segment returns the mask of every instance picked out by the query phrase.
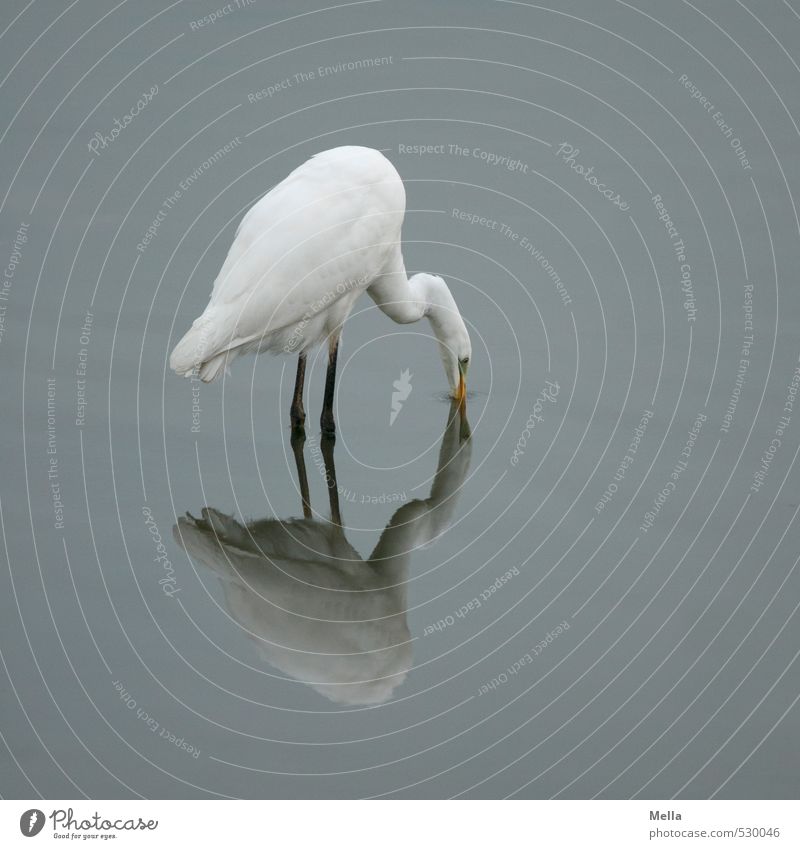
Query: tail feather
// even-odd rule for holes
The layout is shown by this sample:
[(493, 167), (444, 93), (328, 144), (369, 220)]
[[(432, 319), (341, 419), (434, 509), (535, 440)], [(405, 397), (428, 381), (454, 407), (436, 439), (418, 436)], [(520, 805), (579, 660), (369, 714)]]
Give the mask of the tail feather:
[(225, 367), (231, 352), (227, 350), (219, 351), (221, 340), (217, 338), (219, 334), (215, 330), (214, 323), (204, 316), (200, 316), (174, 348), (170, 356), (169, 364), (171, 369), (181, 376), (188, 377), (197, 372), (202, 380), (206, 382), (213, 380)]
[(208, 382), (213, 381), (223, 370), (227, 368), (229, 357), (233, 356), (233, 352), (224, 352), (204, 362), (199, 368), (199, 376), (203, 382)]

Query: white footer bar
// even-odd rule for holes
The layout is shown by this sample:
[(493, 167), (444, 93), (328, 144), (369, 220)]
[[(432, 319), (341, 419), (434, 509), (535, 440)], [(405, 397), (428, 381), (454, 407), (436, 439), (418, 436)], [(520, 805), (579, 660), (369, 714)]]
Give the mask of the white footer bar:
[(313, 847), (357, 849), (415, 849), (419, 847), (476, 847), (492, 849), (511, 847), (609, 847), (680, 846), (800, 847), (800, 804), (794, 801), (438, 801), (242, 801), (205, 800), (73, 801), (0, 801), (0, 846), (34, 846), (41, 842), (146, 847), (178, 847), (186, 845), (237, 847)]

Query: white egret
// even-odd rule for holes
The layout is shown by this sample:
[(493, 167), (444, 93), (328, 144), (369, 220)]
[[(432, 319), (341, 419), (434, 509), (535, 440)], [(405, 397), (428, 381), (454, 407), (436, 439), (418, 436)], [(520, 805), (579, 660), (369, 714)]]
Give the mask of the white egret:
[(406, 618), (409, 563), (413, 552), (444, 534), (452, 522), (458, 496), (469, 471), (471, 447), (465, 418), (454, 403), (450, 410), (428, 499), (408, 501), (396, 510), (368, 559), (364, 560), (346, 538), (339, 509), (332, 439), (321, 440), (331, 508), (331, 521), (312, 517), (301, 441), (294, 442), (305, 518), (279, 520), (271, 517), (245, 524), (213, 508), (204, 508), (199, 519), (188, 514), (172, 528), (176, 542), (220, 577), (229, 612), (245, 633), (253, 639), (262, 658), (295, 679), (308, 684), (334, 702), (342, 704), (377, 704), (386, 701), (406, 676), (412, 661), (412, 642)]
[(329, 356), (321, 423), (323, 433), (334, 433), (333, 400), (337, 352), (342, 326), (359, 295), (366, 290), (379, 308), (395, 322), (406, 324), (427, 317), (435, 335), (453, 398), (463, 403), (466, 395), (465, 379), (471, 351), (469, 335), (449, 288), (441, 277), (423, 272), (407, 278), (401, 248), (401, 231), (405, 210), (405, 189), (393, 164), (376, 149), (347, 145), (322, 152), (310, 158), (264, 196), (244, 215), (215, 284), (208, 305), (171, 353), (170, 367), (182, 377), (198, 373), (203, 381), (212, 381), (237, 357), (246, 353), (298, 353), (299, 359), (290, 419), (295, 430), (304, 427), (303, 389), (307, 351), (327, 340)]

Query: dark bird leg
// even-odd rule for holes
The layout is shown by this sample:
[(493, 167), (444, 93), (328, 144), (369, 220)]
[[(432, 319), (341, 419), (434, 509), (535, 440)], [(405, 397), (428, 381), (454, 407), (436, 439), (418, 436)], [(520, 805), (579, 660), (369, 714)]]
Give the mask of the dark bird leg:
[(330, 436), (323, 435), (321, 442), (321, 447), (326, 473), (325, 478), (329, 493), (329, 500), (332, 523), (340, 527), (342, 526), (335, 467), (334, 462), (334, 448), (335, 440)]
[(329, 349), (329, 356), (322, 412), (320, 422), (323, 437), (333, 438), (335, 434), (335, 425), (333, 409), (337, 356), (338, 352), (339, 334), (330, 336)]
[(303, 403), (303, 395), (306, 361), (306, 353), (299, 353), (298, 365), (293, 399), (290, 412), (291, 424), (293, 432), (304, 430), (305, 414)]
[(311, 518), (312, 514), (310, 502), (309, 488), (304, 455), (305, 432), (302, 425), (298, 428), (293, 429), (291, 440), (291, 444), (295, 459), (298, 475), (304, 518)]

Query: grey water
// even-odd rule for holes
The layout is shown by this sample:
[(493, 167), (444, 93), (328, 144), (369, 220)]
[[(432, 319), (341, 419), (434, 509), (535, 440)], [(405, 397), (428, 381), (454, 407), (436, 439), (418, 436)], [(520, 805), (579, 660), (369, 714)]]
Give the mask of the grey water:
[[(547, 6), (480, 2), (238, 3), (212, 21), (213, 4), (11, 3), (2, 12), (3, 123), (10, 167), (3, 173), (0, 377), (2, 394), (0, 792), (11, 798), (445, 798), (796, 798), (798, 791), (798, 498), (800, 307), (796, 278), (798, 244), (797, 14), (790, 5), (575, 2)], [(384, 150), (407, 184), (406, 267), (444, 275), (470, 330), (473, 349), (466, 411), (452, 410), (435, 341), (427, 324), (393, 325), (365, 296), (356, 305), (340, 343), (335, 444), (319, 434), (325, 352), (308, 359), (305, 444), (292, 443), (288, 414), (296, 362), (292, 357), (240, 359), (224, 379), (207, 385), (169, 373), (168, 353), (202, 308), (244, 210), (311, 154), (344, 143)]]

